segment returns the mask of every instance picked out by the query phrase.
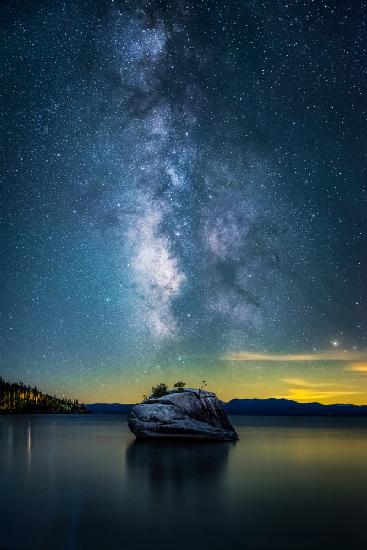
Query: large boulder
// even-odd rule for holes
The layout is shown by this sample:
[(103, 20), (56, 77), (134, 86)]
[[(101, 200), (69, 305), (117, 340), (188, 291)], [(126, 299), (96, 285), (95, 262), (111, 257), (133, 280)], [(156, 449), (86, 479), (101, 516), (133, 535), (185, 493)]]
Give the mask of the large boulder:
[(151, 397), (142, 403), (134, 406), (129, 414), (128, 423), (130, 429), (137, 438), (165, 438), (233, 441), (239, 439), (225, 412), (221, 401), (219, 401), (214, 393), (190, 388), (186, 388), (182, 391), (171, 391), (162, 397), (158, 398)]

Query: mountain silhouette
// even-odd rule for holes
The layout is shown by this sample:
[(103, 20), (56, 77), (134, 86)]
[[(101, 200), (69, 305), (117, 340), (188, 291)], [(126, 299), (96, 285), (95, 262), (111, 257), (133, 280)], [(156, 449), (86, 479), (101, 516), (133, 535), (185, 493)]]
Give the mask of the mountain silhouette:
[[(307, 403), (300, 403), (296, 401), (284, 399), (271, 398), (267, 399), (233, 399), (223, 405), (229, 415), (289, 416), (367, 416), (367, 405), (339, 404), (334, 404), (326, 405), (315, 402)], [(106, 414), (128, 414), (134, 404), (106, 403), (87, 404), (88, 409), (93, 413)]]

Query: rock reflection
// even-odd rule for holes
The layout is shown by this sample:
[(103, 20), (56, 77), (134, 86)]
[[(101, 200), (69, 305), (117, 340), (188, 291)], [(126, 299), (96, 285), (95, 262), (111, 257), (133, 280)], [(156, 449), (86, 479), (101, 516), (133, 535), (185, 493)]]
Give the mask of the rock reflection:
[(143, 482), (147, 491), (151, 491), (154, 495), (173, 492), (176, 498), (188, 491), (191, 495), (196, 486), (202, 492), (207, 489), (213, 491), (214, 487), (222, 482), (226, 472), (229, 453), (235, 443), (217, 443), (166, 441), (142, 441), (136, 440), (126, 450), (126, 463), (130, 482), (139, 484), (140, 490)]

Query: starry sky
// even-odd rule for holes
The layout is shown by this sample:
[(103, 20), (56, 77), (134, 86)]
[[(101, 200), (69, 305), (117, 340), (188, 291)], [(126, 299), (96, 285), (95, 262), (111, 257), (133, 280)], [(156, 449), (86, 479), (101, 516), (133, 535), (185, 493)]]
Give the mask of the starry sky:
[(134, 402), (156, 382), (184, 380), (195, 387), (203, 380), (224, 400), (236, 397), (285, 397), (306, 401), (367, 403), (367, 319), (366, 82), (366, 2), (352, 0), (183, 1), (135, 0), (14, 0), (2, 2), (1, 90), (2, 169), (1, 374), (10, 379), (21, 379), (53, 393), (75, 396), (86, 401)]

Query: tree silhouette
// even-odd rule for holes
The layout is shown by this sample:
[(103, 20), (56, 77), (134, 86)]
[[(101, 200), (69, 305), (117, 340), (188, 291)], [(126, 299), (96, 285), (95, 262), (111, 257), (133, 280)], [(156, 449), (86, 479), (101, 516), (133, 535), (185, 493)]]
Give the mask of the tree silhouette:
[(152, 387), (152, 391), (151, 396), (152, 397), (158, 398), (163, 396), (167, 394), (168, 388), (166, 384), (165, 383), (161, 383), (154, 387)]
[(63, 399), (40, 392), (37, 388), (26, 385), (21, 381), (17, 383), (12, 383), (0, 377), (0, 413), (63, 413), (67, 414), (72, 413), (87, 413), (89, 409), (83, 404), (79, 404), (78, 400)]

